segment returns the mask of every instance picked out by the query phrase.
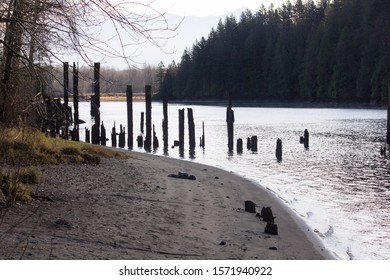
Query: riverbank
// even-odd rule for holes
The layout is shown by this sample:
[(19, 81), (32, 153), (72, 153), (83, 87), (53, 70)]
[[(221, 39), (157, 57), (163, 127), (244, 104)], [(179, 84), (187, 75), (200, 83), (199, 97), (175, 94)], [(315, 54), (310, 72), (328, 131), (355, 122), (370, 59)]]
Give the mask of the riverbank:
[[(83, 165), (57, 165), (40, 167), (43, 173), (42, 183), (37, 186), (33, 194), (34, 200), (30, 205), (20, 204), (10, 209), (1, 223), (0, 258), (5, 259), (188, 259), (323, 259), (333, 258), (314, 239), (310, 240), (307, 231), (280, 202), (267, 192), (249, 181), (230, 173), (213, 167), (140, 153), (130, 153), (131, 159), (103, 159), (99, 166)], [(245, 200), (253, 200), (259, 207), (271, 205), (279, 230), (279, 236), (264, 234), (265, 223), (252, 214), (243, 211)], [(177, 179), (167, 176), (182, 171), (195, 176), (196, 180)]]

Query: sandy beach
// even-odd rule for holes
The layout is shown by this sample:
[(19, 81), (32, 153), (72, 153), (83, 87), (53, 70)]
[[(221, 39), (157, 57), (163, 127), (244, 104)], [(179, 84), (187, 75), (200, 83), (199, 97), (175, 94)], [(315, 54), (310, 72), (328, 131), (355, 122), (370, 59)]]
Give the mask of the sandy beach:
[[(72, 259), (76, 260), (117, 259), (248, 259), (306, 260), (331, 259), (332, 257), (316, 239), (314, 234), (299, 219), (268, 191), (247, 180), (228, 172), (215, 168), (190, 162), (138, 153), (129, 152), (130, 159), (111, 159), (103, 158), (101, 164), (96, 166), (86, 165), (60, 165), (39, 167), (43, 174), (42, 182), (34, 188), (34, 201), (30, 204), (18, 204), (10, 209), (0, 222), (0, 259)], [(243, 211), (245, 200), (255, 201), (258, 213), (263, 206), (270, 206), (276, 219), (279, 235), (264, 234), (265, 223), (254, 214)], [(195, 176), (197, 180), (177, 179), (167, 175), (185, 172)]]

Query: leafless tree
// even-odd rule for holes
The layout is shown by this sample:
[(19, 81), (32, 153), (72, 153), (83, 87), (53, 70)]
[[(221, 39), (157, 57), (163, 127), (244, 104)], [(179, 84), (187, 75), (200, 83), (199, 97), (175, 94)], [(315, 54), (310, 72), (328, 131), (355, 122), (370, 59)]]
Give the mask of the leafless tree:
[[(138, 46), (144, 42), (149, 41), (158, 47), (163, 48), (168, 39), (176, 35), (177, 26), (171, 27), (165, 19), (165, 12), (158, 11), (153, 8), (154, 1), (104, 0), (2, 0), (0, 6), (0, 122), (8, 123), (13, 121), (28, 104), (23, 104), (29, 98), (21, 85), (29, 80), (33, 84), (28, 86), (30, 93), (34, 95), (38, 92), (42, 92), (42, 71), (50, 71), (51, 64), (62, 62), (62, 55), (66, 53), (75, 53), (91, 66), (91, 54), (97, 54), (103, 57), (124, 58), (130, 66)], [(113, 41), (119, 42), (120, 49), (114, 48)], [(108, 34), (107, 30), (112, 30)]]

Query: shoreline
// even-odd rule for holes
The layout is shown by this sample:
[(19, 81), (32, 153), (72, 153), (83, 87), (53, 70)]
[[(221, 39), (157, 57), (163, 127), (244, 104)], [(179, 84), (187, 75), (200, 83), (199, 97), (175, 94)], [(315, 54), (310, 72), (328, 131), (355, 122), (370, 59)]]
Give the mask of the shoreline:
[[(296, 259), (310, 260), (321, 259), (336, 259), (333, 255), (325, 249), (315, 233), (306, 231), (307, 225), (290, 209), (273, 194), (250, 180), (215, 167), (192, 162), (136, 152), (122, 151), (130, 154), (130, 159), (103, 159), (99, 166), (80, 165), (44, 166), (39, 167), (43, 172), (43, 182), (36, 187), (34, 194), (35, 199), (31, 205), (17, 205), (9, 210), (0, 227), (2, 236), (0, 244), (1, 259), (152, 259), (277, 259), (281, 260)], [(257, 205), (257, 212), (260, 212), (262, 206), (271, 206), (278, 225), (279, 235), (269, 235), (264, 233), (265, 222), (259, 220), (255, 214), (244, 212), (244, 200), (253, 200)], [(167, 176), (181, 171), (195, 176), (197, 180), (175, 179)], [(23, 223), (13, 227), (13, 223), (24, 218)]]

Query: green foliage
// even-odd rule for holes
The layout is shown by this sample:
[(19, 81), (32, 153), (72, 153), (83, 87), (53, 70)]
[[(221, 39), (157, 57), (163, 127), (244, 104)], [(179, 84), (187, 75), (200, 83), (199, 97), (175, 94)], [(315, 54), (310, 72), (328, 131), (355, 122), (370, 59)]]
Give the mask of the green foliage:
[(308, 1), (297, 0), (294, 5), (288, 1), (279, 8), (260, 8), (254, 15), (249, 11), (243, 12), (238, 23), (232, 15), (220, 21), (216, 29), (211, 31), (208, 38), (202, 38), (193, 45), (192, 49), (185, 51), (179, 64), (173, 64), (168, 67), (159, 93), (171, 99), (221, 99), (230, 95), (237, 99), (317, 101), (346, 102), (352, 101), (363, 102), (388, 102), (390, 83), (389, 59), (390, 55), (390, 1), (382, 0), (370, 0)]
[(18, 202), (31, 202), (31, 188), (27, 185), (23, 184), (22, 180), (27, 181), (33, 179), (28, 177), (27, 173), (19, 172), (10, 173), (6, 175), (0, 172), (0, 203), (9, 205)]

